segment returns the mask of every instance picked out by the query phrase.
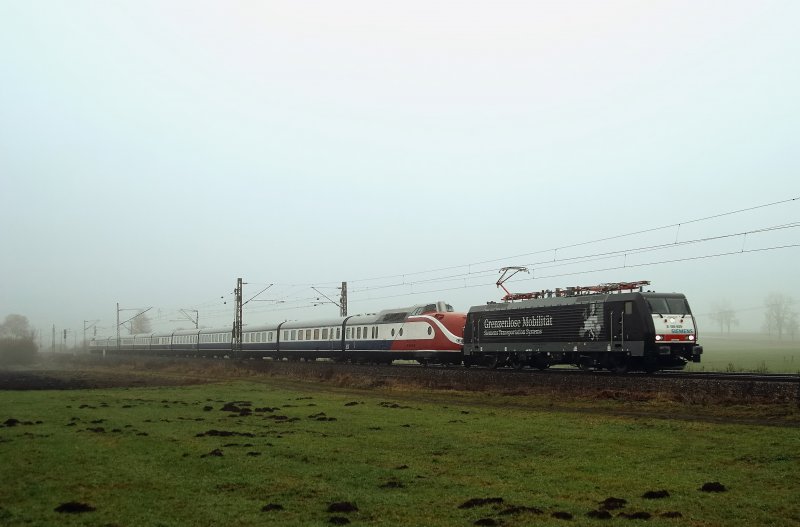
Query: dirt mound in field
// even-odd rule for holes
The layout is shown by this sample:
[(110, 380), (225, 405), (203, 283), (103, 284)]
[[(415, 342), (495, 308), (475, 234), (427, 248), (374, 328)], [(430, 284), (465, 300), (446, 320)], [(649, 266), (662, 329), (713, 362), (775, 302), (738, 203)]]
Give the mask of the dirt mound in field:
[(609, 497), (599, 503), (600, 509), (605, 510), (614, 510), (622, 508), (627, 504), (627, 500), (621, 498)]
[(92, 506), (85, 503), (77, 502), (67, 502), (60, 505), (54, 509), (55, 512), (64, 513), (76, 513), (91, 512), (96, 510), (96, 508)]
[(326, 512), (333, 513), (345, 513), (356, 512), (360, 509), (354, 503), (348, 502), (334, 502), (329, 505)]
[(199, 433), (194, 437), (204, 437), (208, 436), (219, 437), (229, 437), (233, 436), (250, 437), (255, 437), (253, 433), (245, 432), (236, 432), (220, 430), (212, 429), (203, 433)]
[(459, 509), (468, 509), (472, 508), (486, 505), (491, 504), (500, 504), (504, 502), (503, 498), (499, 497), (493, 497), (491, 498), (474, 498), (470, 499), (458, 506)]
[(524, 513), (539, 514), (543, 514), (543, 511), (540, 509), (535, 507), (517, 506), (512, 506), (498, 513), (501, 515), (515, 515)]
[(617, 516), (631, 520), (649, 520), (653, 516), (649, 513), (644, 511), (639, 511), (631, 513), (622, 512)]
[(706, 482), (699, 490), (706, 492), (726, 492), (727, 488), (719, 482)]
[(267, 512), (284, 510), (284, 507), (280, 504), (270, 503), (262, 507), (261, 511), (263, 512)]
[(600, 519), (604, 520), (613, 518), (610, 512), (606, 510), (594, 510), (590, 511), (586, 514), (587, 517), (595, 519)]
[(670, 496), (669, 492), (666, 490), (660, 490), (656, 491), (648, 491), (643, 494), (641, 498), (648, 499), (659, 499), (666, 498)]

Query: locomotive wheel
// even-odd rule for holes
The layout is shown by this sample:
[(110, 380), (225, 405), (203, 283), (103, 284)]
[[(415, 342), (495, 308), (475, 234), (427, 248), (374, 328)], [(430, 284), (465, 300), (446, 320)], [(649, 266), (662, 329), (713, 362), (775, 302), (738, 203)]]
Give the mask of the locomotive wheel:
[(540, 357), (535, 357), (533, 363), (533, 367), (534, 367), (540, 371), (547, 369), (550, 365), (547, 359)]
[(510, 364), (513, 369), (518, 371), (523, 369), (525, 365), (525, 363), (522, 358), (518, 355), (514, 355), (510, 360)]
[(616, 373), (627, 373), (629, 369), (629, 365), (627, 359), (620, 357), (618, 357), (611, 360), (608, 369)]
[(496, 369), (498, 367), (499, 363), (498, 356), (496, 355), (487, 355), (485, 358), (484, 362), (485, 366), (492, 369)]
[(623, 373), (627, 373), (629, 369), (627, 362), (623, 361), (622, 361), (615, 364), (610, 368), (613, 372), (622, 374)]

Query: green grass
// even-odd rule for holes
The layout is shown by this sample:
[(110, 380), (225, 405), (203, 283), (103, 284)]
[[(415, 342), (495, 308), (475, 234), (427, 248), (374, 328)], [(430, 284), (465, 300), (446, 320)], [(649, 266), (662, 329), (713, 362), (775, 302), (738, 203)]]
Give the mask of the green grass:
[[(548, 409), (548, 401), (519, 396), (505, 397), (479, 394), (349, 391), (330, 387), (270, 380), (267, 384), (243, 382), (185, 387), (83, 391), (0, 392), (0, 423), (8, 418), (43, 423), (0, 428), (0, 525), (155, 525), (324, 525), (329, 521), (328, 504), (340, 501), (354, 502), (360, 511), (344, 515), (355, 525), (468, 526), (480, 518), (502, 519), (503, 525), (565, 525), (550, 514), (563, 510), (576, 516), (571, 525), (629, 525), (628, 520), (592, 521), (584, 515), (609, 496), (624, 498), (630, 503), (623, 511), (646, 511), (654, 515), (647, 525), (800, 525), (796, 496), (800, 485), (800, 435), (794, 427), (742, 425), (615, 415), (607, 400), (596, 407)], [(242, 417), (219, 411), (224, 402), (250, 400), (253, 408), (276, 406), (279, 410)], [(69, 500), (91, 504), (97, 511), (79, 514), (59, 514), (52, 509)], [(504, 505), (462, 509), (457, 506), (471, 498), (503, 497)], [(543, 514), (499, 515), (509, 504), (541, 508)], [(196, 437), (211, 429), (254, 434), (250, 437)], [(714, 494), (697, 490), (707, 481), (724, 483), (729, 492)], [(644, 491), (668, 489), (669, 499), (643, 500)], [(680, 511), (682, 519), (667, 519), (656, 516), (665, 511)], [(283, 511), (260, 512), (267, 503), (281, 504)], [(222, 449), (223, 457), (201, 457), (215, 449)], [(334, 422), (308, 417), (322, 412)], [(267, 418), (276, 414), (289, 417), (285, 422)], [(86, 430), (103, 426), (105, 433)], [(397, 488), (380, 488), (390, 482)]]
[(781, 340), (766, 335), (750, 333), (731, 334), (703, 333), (699, 339), (704, 349), (701, 364), (690, 364), (687, 370), (692, 371), (721, 371), (738, 372), (743, 371), (769, 373), (800, 373), (800, 340), (791, 341), (788, 336)]

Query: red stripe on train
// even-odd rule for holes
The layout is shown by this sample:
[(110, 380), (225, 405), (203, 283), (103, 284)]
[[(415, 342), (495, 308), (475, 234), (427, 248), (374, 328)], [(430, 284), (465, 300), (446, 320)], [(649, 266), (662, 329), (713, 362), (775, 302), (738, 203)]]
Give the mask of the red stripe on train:
[[(660, 342), (694, 342), (694, 334), (664, 334), (660, 335), (656, 335), (656, 340)], [(689, 338), (691, 335), (692, 339)]]

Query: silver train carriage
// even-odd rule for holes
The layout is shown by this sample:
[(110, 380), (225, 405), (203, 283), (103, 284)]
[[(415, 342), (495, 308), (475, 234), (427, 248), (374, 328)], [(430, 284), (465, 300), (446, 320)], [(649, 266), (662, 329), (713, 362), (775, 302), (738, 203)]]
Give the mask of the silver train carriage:
[(90, 342), (90, 349), (93, 353), (140, 355), (254, 358), (295, 359), (311, 360), (324, 358), (342, 361), (390, 363), (395, 360), (415, 360), (422, 362), (460, 364), (462, 360), (462, 336), (466, 313), (455, 313), (451, 305), (442, 301), (403, 308), (383, 310), (376, 314), (357, 315), (306, 321), (286, 321), (280, 323), (243, 327), (241, 351), (233, 349), (231, 328), (183, 330), (165, 333), (122, 336), (118, 345), (116, 337), (96, 339)]

